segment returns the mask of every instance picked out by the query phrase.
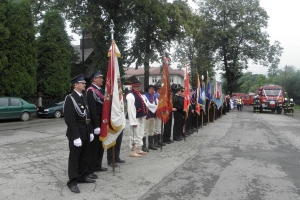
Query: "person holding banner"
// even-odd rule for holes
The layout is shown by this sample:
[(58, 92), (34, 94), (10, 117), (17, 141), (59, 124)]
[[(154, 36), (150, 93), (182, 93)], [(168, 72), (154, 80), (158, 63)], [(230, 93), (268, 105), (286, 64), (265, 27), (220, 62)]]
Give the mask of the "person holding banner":
[[(115, 163), (125, 163), (126, 161), (121, 159), (120, 156), (121, 145), (123, 136), (123, 130), (118, 137), (117, 137), (115, 146), (115, 150), (113, 152), (113, 147), (108, 148), (107, 151), (107, 164), (112, 167), (113, 167), (113, 154), (114, 152), (115, 164), (114, 162), (114, 167), (118, 167), (119, 166)], [(119, 95), (119, 99), (121, 99), (123, 94), (122, 89), (122, 87), (120, 79), (118, 79), (118, 85)]]
[(107, 168), (103, 168), (102, 166), (102, 162), (104, 151), (104, 147), (103, 149), (102, 143), (99, 139), (100, 130), (102, 118), (102, 112), (104, 97), (101, 87), (104, 81), (103, 76), (99, 70), (96, 70), (90, 77), (90, 81), (92, 82), (91, 86), (87, 89), (87, 97), (88, 103), (90, 107), (91, 121), (93, 129), (94, 136), (96, 139), (91, 142), (90, 158), (89, 171), (88, 169), (89, 174), (89, 178), (93, 179), (97, 179), (99, 177), (93, 172), (98, 171), (107, 171)]

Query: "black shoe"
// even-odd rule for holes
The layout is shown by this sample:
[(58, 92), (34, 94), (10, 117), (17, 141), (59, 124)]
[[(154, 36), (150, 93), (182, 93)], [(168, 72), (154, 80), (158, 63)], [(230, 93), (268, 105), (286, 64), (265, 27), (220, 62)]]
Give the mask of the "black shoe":
[(108, 170), (109, 169), (102, 167), (98, 167), (100, 168), (96, 168), (95, 171), (103, 172)]
[(80, 191), (77, 185), (72, 185), (74, 186), (68, 186), (71, 191), (75, 193), (80, 193)]
[(86, 177), (82, 180), (77, 182), (82, 183), (95, 183), (95, 180), (91, 179), (87, 177)]
[(125, 163), (126, 161), (121, 159), (117, 159), (116, 162), (117, 163)]
[(167, 141), (170, 143), (174, 143), (174, 141), (170, 139)]
[(166, 146), (166, 144), (165, 143), (161, 143), (160, 141), (158, 142), (159, 146)]
[(172, 143), (168, 141), (164, 141), (164, 143), (169, 144), (170, 144)]
[[(113, 163), (109, 163), (107, 164), (111, 167), (113, 167)], [(114, 167), (118, 167), (118, 166), (115, 162)]]
[(90, 174), (87, 176), (87, 178), (92, 179), (98, 179), (98, 176), (94, 173)]
[(181, 141), (181, 139), (177, 138), (175, 139), (173, 140), (175, 141)]
[(155, 145), (152, 145), (148, 146), (148, 149), (153, 150), (159, 150), (155, 147), (153, 146)]

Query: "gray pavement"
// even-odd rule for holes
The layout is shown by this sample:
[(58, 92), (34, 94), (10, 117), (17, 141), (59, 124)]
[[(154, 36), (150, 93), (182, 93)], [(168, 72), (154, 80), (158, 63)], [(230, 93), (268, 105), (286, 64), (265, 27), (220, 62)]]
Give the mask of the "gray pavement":
[[(1, 192), (0, 199), (154, 199), (270, 199), (300, 199), (300, 172), (300, 132), (300, 124), (297, 118), (269, 113), (253, 114), (247, 106), (243, 112), (232, 112), (188, 137), (186, 141), (177, 142), (166, 146), (162, 151), (152, 151), (141, 158), (129, 158), (128, 129), (125, 129), (122, 146), (121, 158), (126, 160), (126, 163), (117, 168), (114, 174), (110, 167), (108, 172), (97, 172), (99, 178), (95, 184), (79, 184), (80, 194), (71, 193), (66, 185), (67, 179), (68, 142), (65, 136), (66, 126), (63, 119), (36, 119), (26, 122), (0, 122), (0, 186)], [(107, 168), (106, 153), (102, 165)]]

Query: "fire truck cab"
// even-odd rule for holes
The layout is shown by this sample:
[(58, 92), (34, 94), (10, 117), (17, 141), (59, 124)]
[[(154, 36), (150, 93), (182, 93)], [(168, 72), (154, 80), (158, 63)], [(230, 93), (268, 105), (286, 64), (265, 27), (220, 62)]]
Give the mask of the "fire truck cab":
[(273, 112), (277, 111), (277, 114), (281, 114), (282, 112), (283, 100), (284, 100), (283, 96), (282, 87), (277, 85), (271, 84), (267, 84), (257, 89), (258, 94), (261, 104), (260, 108), (260, 112), (262, 112), (262, 110), (270, 110)]

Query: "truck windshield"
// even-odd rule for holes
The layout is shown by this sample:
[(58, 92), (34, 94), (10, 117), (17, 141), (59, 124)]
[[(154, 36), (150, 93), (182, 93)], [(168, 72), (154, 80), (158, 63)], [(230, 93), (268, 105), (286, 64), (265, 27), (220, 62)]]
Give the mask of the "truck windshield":
[(278, 96), (281, 90), (279, 89), (264, 89), (266, 95), (269, 96)]

